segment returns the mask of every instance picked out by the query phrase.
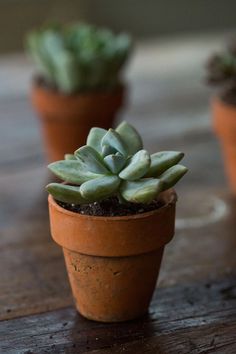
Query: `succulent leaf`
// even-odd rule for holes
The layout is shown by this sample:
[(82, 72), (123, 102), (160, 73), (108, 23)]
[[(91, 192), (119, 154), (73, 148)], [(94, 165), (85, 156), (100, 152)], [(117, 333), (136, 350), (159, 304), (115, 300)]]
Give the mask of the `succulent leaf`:
[(145, 177), (157, 177), (170, 167), (176, 164), (184, 157), (184, 153), (180, 152), (170, 151), (160, 151), (162, 152), (158, 152), (151, 155), (151, 163), (150, 168), (148, 172)]
[(111, 154), (104, 157), (104, 160), (107, 166), (111, 172), (115, 174), (119, 173), (124, 166), (126, 162), (126, 158), (122, 155), (119, 153), (115, 154)]
[(102, 147), (101, 143), (102, 139), (107, 132), (107, 130), (101, 128), (93, 127), (95, 128), (91, 128), (87, 138), (87, 142), (86, 143), (87, 145), (92, 147), (93, 148), (99, 153), (103, 152), (102, 151)]
[(90, 146), (86, 145), (75, 151), (75, 155), (77, 159), (86, 165), (87, 169), (91, 172), (101, 174), (105, 174), (109, 173), (109, 171), (105, 166), (103, 159), (95, 149)]
[(125, 180), (129, 180), (131, 181), (136, 180), (142, 177), (148, 172), (150, 165), (151, 160), (150, 158), (150, 154), (145, 150), (140, 150), (131, 158), (127, 166), (120, 172), (119, 177)]
[(113, 149), (115, 149), (115, 151), (120, 153), (125, 156), (129, 155), (128, 154), (128, 149), (122, 139), (120, 135), (113, 129), (109, 129), (107, 133), (105, 135), (102, 140), (102, 146), (106, 146), (107, 145)]
[(82, 196), (80, 192), (80, 187), (78, 186), (73, 186), (56, 183), (51, 183), (46, 186), (47, 191), (57, 200), (68, 203), (75, 204), (80, 204), (89, 203)]
[(171, 167), (167, 170), (161, 175), (159, 177), (162, 183), (162, 189), (163, 191), (172, 187), (173, 186), (187, 173), (188, 169), (184, 166), (179, 164), (180, 165), (175, 165)]
[(120, 179), (116, 176), (104, 176), (94, 180), (88, 181), (82, 184), (80, 188), (81, 195), (86, 199), (97, 201), (104, 198), (108, 197), (114, 194), (117, 190), (120, 184)]
[(78, 161), (68, 160), (61, 160), (63, 161), (59, 161), (51, 163), (48, 167), (56, 176), (67, 182), (75, 184), (81, 184), (86, 181), (100, 177), (101, 177), (101, 174), (94, 173), (89, 171), (86, 166), (86, 165), (77, 160)]
[(158, 196), (162, 189), (162, 183), (159, 179), (149, 178), (144, 178), (137, 181), (123, 181), (120, 189), (121, 195), (126, 201), (134, 203), (149, 203)]
[(101, 153), (104, 158), (109, 155), (114, 154), (118, 153), (116, 152), (118, 151), (114, 148), (108, 145), (103, 145), (102, 148), (102, 153)]
[(77, 160), (75, 156), (72, 154), (65, 154), (64, 159), (67, 160)]
[(139, 134), (134, 127), (125, 121), (123, 121), (116, 129), (116, 130), (120, 135), (127, 146), (129, 155), (132, 155), (143, 148), (143, 144), (141, 136)]
[(56, 56), (56, 51), (53, 56), (53, 61), (55, 72), (55, 80), (61, 92), (66, 94), (70, 94), (76, 91), (77, 87), (77, 81), (76, 72), (77, 70), (76, 65), (76, 61), (74, 57), (68, 51), (64, 50), (65, 51), (58, 53)]

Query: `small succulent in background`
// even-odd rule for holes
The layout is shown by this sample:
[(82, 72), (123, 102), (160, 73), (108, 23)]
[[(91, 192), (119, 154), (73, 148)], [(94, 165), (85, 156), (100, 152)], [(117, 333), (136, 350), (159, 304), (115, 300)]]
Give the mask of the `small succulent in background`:
[(209, 59), (206, 66), (207, 70), (207, 82), (211, 85), (220, 86), (228, 88), (236, 88), (236, 51), (235, 40), (231, 41), (224, 51), (217, 53), (213, 54)]
[(87, 139), (87, 145), (83, 146), (75, 151), (74, 155), (69, 154), (65, 155), (65, 160), (55, 162), (49, 165), (49, 169), (58, 177), (67, 182), (67, 184), (51, 183), (46, 187), (48, 191), (56, 200), (72, 204), (85, 204), (99, 201), (110, 197), (115, 196), (119, 199), (120, 203), (149, 203), (156, 199), (161, 192), (175, 185), (183, 175), (187, 172), (187, 168), (177, 163), (183, 158), (184, 154), (180, 152), (170, 151), (164, 151), (155, 153), (151, 155), (143, 148), (142, 140), (135, 128), (126, 122), (122, 122), (115, 130), (111, 129), (107, 130), (99, 128), (92, 128)]
[(130, 53), (132, 45), (130, 37), (126, 34), (120, 34), (116, 35), (107, 29), (99, 29), (93, 26), (82, 24), (75, 24), (64, 26), (52, 26), (33, 31), (27, 36), (27, 48), (36, 65), (39, 74), (49, 86), (54, 88), (65, 94), (71, 94), (77, 92), (95, 90), (108, 90), (113, 88), (120, 84), (120, 73)]

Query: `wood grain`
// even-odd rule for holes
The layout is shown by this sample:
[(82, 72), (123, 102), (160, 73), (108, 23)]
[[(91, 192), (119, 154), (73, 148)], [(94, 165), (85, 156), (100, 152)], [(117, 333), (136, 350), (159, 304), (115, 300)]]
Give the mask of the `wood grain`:
[(25, 352), (40, 353), (46, 352), (61, 353), (83, 353), (87, 352), (102, 353), (185, 353), (234, 353), (236, 349), (236, 277), (229, 277), (224, 279), (209, 283), (190, 283), (185, 286), (176, 286), (158, 289), (155, 293), (149, 315), (142, 319), (121, 324), (106, 324), (98, 323), (84, 319), (71, 307), (38, 315), (24, 317), (0, 323), (0, 350), (10, 353), (21, 353)]
[[(189, 44), (185, 46), (180, 44), (181, 56), (176, 45), (159, 47), (155, 45), (144, 46), (138, 53), (132, 65), (129, 78), (132, 84), (130, 104), (122, 117), (135, 124), (144, 137), (145, 144), (150, 151), (172, 149), (185, 151), (186, 157), (184, 162), (190, 170), (184, 181), (178, 185), (179, 200), (177, 210), (176, 237), (166, 248), (157, 290), (152, 303), (149, 316), (134, 322), (108, 325), (88, 321), (79, 316), (74, 309), (62, 255), (60, 248), (51, 241), (48, 222), (47, 197), (44, 187), (52, 178), (46, 168), (38, 123), (24, 92), (20, 90), (20, 79), (14, 94), (0, 95), (0, 325), (0, 353), (115, 353), (157, 353), (176, 354), (203, 353), (232, 354), (236, 353), (236, 256), (236, 201), (227, 188), (219, 146), (210, 128), (207, 107), (207, 90), (198, 83), (205, 44), (194, 48)], [(191, 46), (194, 54), (188, 53)]]

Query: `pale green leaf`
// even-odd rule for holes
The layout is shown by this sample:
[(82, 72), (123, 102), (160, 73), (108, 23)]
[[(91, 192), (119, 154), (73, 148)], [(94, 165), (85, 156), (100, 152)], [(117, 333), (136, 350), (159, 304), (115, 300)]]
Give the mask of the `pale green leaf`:
[(131, 158), (127, 166), (120, 172), (119, 177), (125, 180), (129, 180), (131, 181), (139, 179), (145, 175), (149, 169), (150, 165), (150, 157), (149, 153), (145, 150), (140, 150)]
[(80, 192), (80, 187), (65, 185), (57, 183), (51, 183), (46, 186), (47, 191), (53, 196), (53, 198), (59, 201), (71, 204), (80, 204), (89, 203), (82, 196)]
[(77, 150), (74, 153), (77, 159), (86, 165), (86, 166), (89, 171), (94, 173), (105, 174), (109, 173), (109, 172), (104, 163), (102, 156), (100, 156), (98, 152), (93, 148), (90, 146), (87, 145), (83, 146)]
[(102, 146), (107, 145), (116, 150), (116, 152), (120, 152), (122, 155), (127, 156), (128, 154), (128, 150), (126, 145), (123, 141), (120, 135), (113, 129), (109, 129), (107, 133), (105, 135), (102, 140)]
[(160, 151), (162, 152), (158, 152), (151, 155), (151, 163), (150, 168), (148, 172), (145, 177), (157, 177), (172, 166), (176, 164), (184, 157), (184, 153), (180, 152), (170, 151)]
[(131, 125), (125, 121), (123, 121), (116, 129), (116, 130), (120, 135), (127, 146), (129, 155), (132, 155), (143, 148), (143, 144), (141, 136), (139, 134), (135, 128)]
[(96, 178), (101, 177), (101, 174), (91, 173), (93, 172), (88, 171), (86, 166), (84, 164), (77, 160), (78, 161), (68, 160), (61, 160), (63, 161), (59, 161), (51, 163), (48, 167), (55, 175), (63, 180), (73, 184), (81, 184), (86, 181), (91, 179), (95, 179)]
[(163, 190), (164, 190), (168, 189), (172, 187), (186, 174), (188, 170), (185, 166), (181, 165), (177, 165), (173, 166), (167, 170), (161, 175), (159, 177), (162, 182)]
[(95, 179), (96, 180), (86, 182), (81, 185), (80, 189), (82, 196), (86, 199), (92, 200), (93, 201), (97, 201), (108, 197), (114, 194), (117, 190), (120, 184), (120, 179), (116, 176), (106, 176)]
[(121, 195), (126, 201), (134, 203), (149, 203), (158, 196), (162, 189), (162, 184), (160, 180), (159, 179), (149, 178), (144, 178), (137, 181), (123, 181), (121, 185), (120, 191)]
[(86, 144), (89, 146), (90, 146), (96, 150), (97, 152), (101, 153), (102, 151), (102, 147), (101, 143), (102, 139), (107, 132), (107, 130), (100, 128), (95, 127), (91, 129), (88, 135)]
[(126, 162), (126, 158), (122, 155), (119, 153), (115, 154), (112, 154), (104, 157), (104, 160), (107, 166), (111, 172), (115, 174), (119, 173), (124, 166)]
[(72, 154), (65, 154), (64, 159), (67, 160), (76, 160), (76, 157)]
[(117, 152), (118, 151), (114, 148), (108, 145), (103, 145), (102, 148), (102, 153), (101, 153), (103, 157), (105, 157), (112, 154), (116, 154)]

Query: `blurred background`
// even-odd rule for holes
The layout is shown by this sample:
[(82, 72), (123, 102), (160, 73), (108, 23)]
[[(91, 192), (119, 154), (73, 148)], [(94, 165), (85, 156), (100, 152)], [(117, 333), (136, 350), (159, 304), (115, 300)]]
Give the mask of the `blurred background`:
[(235, 16), (236, 4), (234, 0), (204, 0), (196, 1), (180, 0), (176, 3), (170, 0), (149, 0), (145, 1), (125, 0), (116, 1), (114, 0), (72, 0), (68, 1), (64, 0), (0, 0), (0, 51), (3, 53), (9, 51), (16, 51), (22, 49), (22, 41), (27, 31), (33, 27), (37, 27), (46, 21), (57, 21), (64, 22), (81, 20), (90, 22), (102, 26), (107, 26), (116, 31), (124, 30), (130, 32), (137, 38), (146, 38), (180, 34), (198, 33), (202, 33), (206, 31), (220, 31), (233, 28), (235, 24)]

